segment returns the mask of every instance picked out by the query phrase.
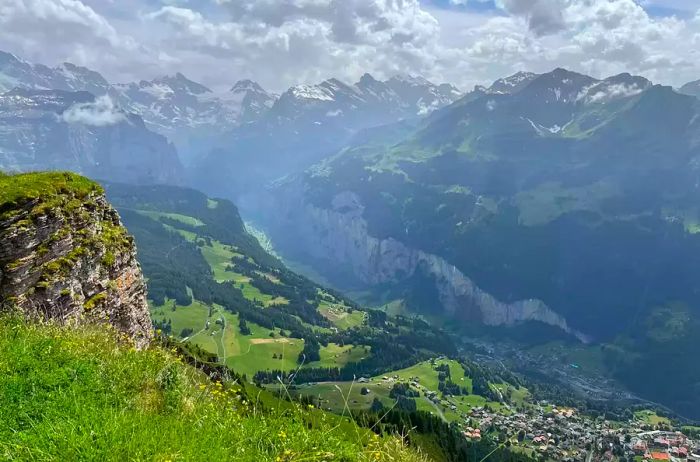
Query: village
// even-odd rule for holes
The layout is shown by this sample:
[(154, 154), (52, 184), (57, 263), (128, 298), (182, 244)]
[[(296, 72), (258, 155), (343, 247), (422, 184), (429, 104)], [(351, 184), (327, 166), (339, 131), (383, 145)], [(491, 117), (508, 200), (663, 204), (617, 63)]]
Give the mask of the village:
[(472, 407), (464, 411), (458, 397), (438, 392), (421, 385), (419, 377), (411, 377), (406, 381), (396, 375), (382, 378), (382, 382), (396, 384), (405, 383), (421, 395), (417, 399), (426, 399), (439, 409), (458, 414), (458, 423), (465, 438), (472, 440), (479, 440), (487, 436), (496, 439), (515, 450), (520, 450), (539, 457), (543, 461), (583, 462), (604, 461), (649, 461), (700, 462), (700, 439), (693, 439), (679, 431), (650, 429), (656, 427), (636, 418), (626, 422), (607, 420), (586, 415), (573, 408), (559, 407), (545, 401), (533, 402), (524, 407), (505, 404), (501, 407), (488, 405)]
[(662, 461), (700, 461), (700, 441), (695, 441), (678, 431), (645, 431), (638, 422), (611, 422), (580, 415), (572, 408), (559, 408), (541, 402), (536, 408), (523, 412), (507, 415), (490, 411), (485, 408), (474, 408), (464, 420), (464, 436), (470, 439), (480, 439), (482, 434), (490, 433), (505, 434), (510, 443), (540, 454), (547, 460), (564, 461), (616, 461), (639, 460)]

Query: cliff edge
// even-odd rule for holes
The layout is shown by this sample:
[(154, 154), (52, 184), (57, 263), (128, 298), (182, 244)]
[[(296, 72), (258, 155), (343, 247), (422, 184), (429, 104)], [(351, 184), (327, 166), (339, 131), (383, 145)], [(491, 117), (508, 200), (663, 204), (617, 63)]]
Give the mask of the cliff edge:
[(100, 185), (78, 175), (61, 172), (8, 175), (0, 174), (0, 311), (17, 309), (28, 317), (50, 319), (60, 322), (107, 322), (132, 338), (140, 346), (147, 344), (151, 336), (151, 323), (147, 303), (145, 282), (136, 257), (136, 250), (133, 239), (122, 225), (119, 216), (107, 201)]

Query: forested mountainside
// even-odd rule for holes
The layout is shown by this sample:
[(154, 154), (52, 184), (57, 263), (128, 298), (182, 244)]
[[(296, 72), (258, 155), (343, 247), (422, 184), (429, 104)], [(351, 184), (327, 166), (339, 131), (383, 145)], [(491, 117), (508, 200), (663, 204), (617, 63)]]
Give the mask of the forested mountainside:
[[(178, 337), (201, 343), (223, 362), (250, 376), (261, 370), (294, 370), (302, 362), (306, 368), (325, 368), (336, 366), (341, 370), (332, 372), (351, 379), (353, 375), (378, 374), (398, 364), (410, 365), (433, 354), (453, 354), (456, 350), (450, 341), (425, 323), (415, 325), (411, 320), (387, 320), (384, 313), (365, 310), (332, 290), (321, 287), (287, 269), (281, 262), (264, 251), (256, 239), (247, 232), (235, 206), (227, 200), (208, 198), (195, 190), (163, 186), (147, 186), (141, 187), (107, 184), (107, 195), (117, 208), (140, 249), (139, 258), (147, 278), (154, 322)], [(338, 353), (346, 359), (336, 364), (328, 359)], [(386, 322), (392, 322), (392, 331), (384, 328)]]
[[(516, 75), (489, 89), (479, 88), (445, 109), (437, 111), (399, 141), (369, 138), (309, 170), (304, 176), (277, 184), (278, 207), (288, 215), (274, 235), (279, 245), (311, 256), (322, 272), (353, 275), (365, 287), (379, 288), (404, 283), (425, 297), (406, 297), (415, 312), (492, 325), (511, 325), (526, 321), (540, 321), (576, 335), (581, 340), (614, 344), (607, 352), (608, 368), (633, 390), (685, 412), (700, 415), (697, 386), (700, 381), (700, 369), (694, 360), (699, 348), (693, 338), (700, 322), (697, 280), (700, 270), (697, 200), (700, 147), (700, 104), (697, 99), (627, 74), (601, 80), (559, 69), (544, 75)], [(652, 369), (666, 379), (652, 382), (643, 377)], [(337, 271), (344, 261), (345, 273)]]

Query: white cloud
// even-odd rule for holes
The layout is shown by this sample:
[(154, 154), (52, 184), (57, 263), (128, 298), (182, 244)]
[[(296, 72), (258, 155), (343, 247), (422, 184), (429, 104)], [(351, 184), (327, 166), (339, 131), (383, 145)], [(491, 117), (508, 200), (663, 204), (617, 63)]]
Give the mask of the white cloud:
[(90, 126), (103, 127), (117, 124), (126, 120), (125, 114), (117, 108), (109, 96), (104, 95), (97, 98), (93, 102), (81, 103), (77, 103), (71, 106), (62, 113), (60, 117), (62, 121), (73, 124), (81, 124)]
[(577, 99), (582, 100), (590, 104), (610, 101), (619, 98), (631, 97), (642, 92), (644, 88), (641, 88), (635, 84), (630, 85), (622, 83), (607, 85), (595, 85), (582, 91)]
[[(137, 80), (178, 71), (215, 89), (228, 88), (239, 78), (252, 78), (271, 90), (282, 91), (297, 83), (313, 83), (333, 76), (351, 82), (367, 71), (380, 78), (399, 73), (421, 75), (435, 81), (450, 81), (465, 89), (477, 83), (483, 84), (520, 70), (544, 72), (560, 66), (601, 77), (622, 72), (639, 73), (657, 82), (676, 85), (700, 78), (700, 10), (696, 17), (652, 17), (636, 0), (498, 0), (499, 11), (491, 12), (431, 7), (428, 0), (213, 0), (0, 0), (0, 48), (31, 60), (51, 64), (66, 60), (94, 68), (113, 81)], [(673, 0), (675, 8), (691, 11), (692, 0)], [(480, 0), (451, 0), (453, 4), (475, 2)], [(663, 4), (649, 0), (646, 4)]]

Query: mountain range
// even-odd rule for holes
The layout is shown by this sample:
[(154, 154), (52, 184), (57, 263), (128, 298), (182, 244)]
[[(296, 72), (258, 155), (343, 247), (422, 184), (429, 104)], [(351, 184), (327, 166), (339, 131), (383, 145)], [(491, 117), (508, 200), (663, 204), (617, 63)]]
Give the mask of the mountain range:
[(266, 91), (257, 83), (247, 79), (237, 81), (228, 91), (214, 91), (180, 74), (124, 84), (112, 84), (96, 71), (68, 63), (52, 68), (42, 64), (32, 64), (10, 53), (0, 52), (0, 93), (16, 88), (40, 90), (87, 91), (96, 96), (107, 95), (121, 110), (139, 115), (148, 129), (165, 136), (175, 144), (185, 165), (193, 163), (211, 152), (241, 153), (254, 137), (263, 138), (256, 143), (270, 143), (267, 137), (286, 138), (282, 144), (294, 143), (294, 139), (312, 136), (322, 124), (332, 127), (330, 137), (340, 137), (338, 142), (331, 142), (331, 149), (337, 149), (347, 134), (361, 128), (392, 122), (404, 118), (424, 115), (455, 100), (461, 93), (449, 84), (435, 85), (419, 77), (397, 77), (381, 82), (366, 74), (357, 84), (349, 85), (333, 79), (314, 85), (296, 85), (280, 96)]
[(316, 85), (297, 85), (283, 93), (268, 112), (256, 121), (236, 128), (213, 150), (194, 166), (192, 180), (194, 184), (211, 192), (228, 194), (242, 202), (256, 201), (259, 193), (265, 184), (285, 175), (300, 172), (341, 148), (362, 130), (406, 120), (416, 120), (458, 99), (461, 94), (457, 88), (448, 84), (436, 85), (424, 79), (410, 76), (394, 77), (386, 81), (379, 81), (366, 73), (357, 83), (350, 85), (333, 78)]

